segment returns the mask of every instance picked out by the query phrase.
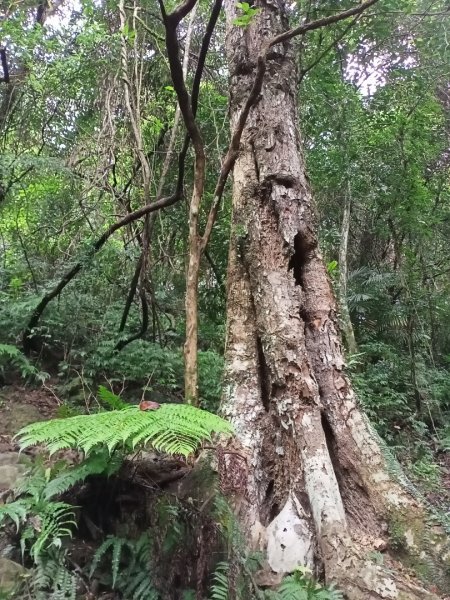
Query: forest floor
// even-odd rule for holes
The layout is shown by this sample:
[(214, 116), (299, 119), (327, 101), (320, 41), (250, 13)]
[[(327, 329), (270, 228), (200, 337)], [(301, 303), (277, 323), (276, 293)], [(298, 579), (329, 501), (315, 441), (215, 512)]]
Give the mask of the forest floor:
[(0, 453), (15, 451), (19, 449), (13, 438), (18, 431), (27, 424), (37, 421), (50, 419), (57, 416), (58, 409), (62, 403), (57, 396), (51, 384), (37, 388), (32, 388), (19, 384), (14, 384), (0, 387)]
[[(60, 416), (60, 407), (65, 405), (64, 400), (59, 397), (57, 391), (58, 380), (48, 380), (46, 384), (35, 388), (24, 385), (18, 382), (0, 387), (0, 495), (4, 484), (2, 480), (2, 466), (7, 462), (4, 455), (11, 452), (18, 453), (19, 447), (13, 438), (21, 428), (30, 423), (42, 420), (46, 420)], [(446, 512), (450, 512), (450, 452), (441, 452), (435, 456), (435, 462), (439, 467), (441, 475), (439, 487), (432, 490), (427, 489), (426, 485), (422, 486), (420, 480), (413, 482), (418, 485), (430, 504)], [(27, 453), (32, 454), (32, 448)]]
[[(36, 388), (27, 387), (17, 382), (0, 388), (0, 503), (8, 498), (27, 468), (26, 464), (30, 464), (29, 459), (39, 453), (39, 449), (27, 448), (23, 461), (19, 454), (19, 447), (14, 437), (21, 428), (30, 423), (64, 416), (67, 412), (64, 400), (58, 397), (58, 380), (50, 380), (43, 386)], [(450, 452), (440, 453), (434, 456), (435, 465), (439, 465), (440, 475), (440, 484), (430, 489), (425, 480), (416, 479), (414, 482), (431, 505), (443, 512), (450, 513)], [(151, 477), (152, 481), (158, 480), (160, 476), (152, 472)], [(83, 545), (81, 555), (87, 555), (87, 547)], [(2, 565), (0, 560), (0, 580), (2, 577)], [(95, 550), (94, 545), (89, 551), (90, 556)], [(74, 548), (78, 540), (73, 540)]]

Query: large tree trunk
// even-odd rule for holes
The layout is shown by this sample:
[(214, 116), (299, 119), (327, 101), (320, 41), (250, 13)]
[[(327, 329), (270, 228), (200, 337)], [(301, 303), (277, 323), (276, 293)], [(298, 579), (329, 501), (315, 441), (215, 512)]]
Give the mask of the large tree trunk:
[[(268, 569), (279, 574), (291, 571), (298, 565), (308, 565), (324, 572), (327, 580), (336, 582), (350, 599), (366, 600), (384, 598), (429, 598), (432, 594), (369, 561), (370, 552), (388, 547), (388, 529), (394, 523), (403, 532), (405, 553), (418, 556), (423, 550), (423, 508), (389, 475), (382, 451), (358, 405), (344, 370), (342, 346), (336, 324), (336, 305), (317, 242), (314, 208), (306, 176), (297, 124), (297, 95), (295, 62), (289, 43), (271, 48), (261, 97), (252, 110), (243, 135), (240, 154), (234, 169), (233, 218), (228, 279), (228, 316), (226, 362), (226, 390), (222, 412), (234, 423), (237, 433), (233, 449), (247, 459), (238, 506), (241, 521), (250, 545), (267, 553)], [(236, 15), (235, 0), (226, 0), (227, 26), (227, 50), (231, 80), (231, 118), (233, 127), (254, 80), (256, 59), (264, 42), (288, 28), (282, 1), (260, 3), (262, 10), (247, 28), (232, 26)]]

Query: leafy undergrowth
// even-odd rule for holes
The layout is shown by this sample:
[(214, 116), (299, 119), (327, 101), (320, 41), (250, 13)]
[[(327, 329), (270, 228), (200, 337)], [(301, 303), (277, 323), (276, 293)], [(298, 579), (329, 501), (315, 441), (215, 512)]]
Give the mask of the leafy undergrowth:
[[(189, 406), (175, 404), (155, 405), (155, 410), (142, 411), (103, 387), (95, 404), (110, 409), (89, 415), (75, 414), (61, 406), (50, 387), (34, 390), (16, 386), (8, 389), (11, 398), (29, 401), (32, 408), (43, 409), (48, 418), (66, 413), (72, 416), (24, 425), (18, 437), (25, 453), (39, 449), (24, 481), (17, 485), (7, 504), (0, 508), (0, 519), (10, 544), (13, 558), (27, 567), (27, 574), (8, 597), (20, 600), (31, 597), (37, 600), (81, 599), (162, 600), (169, 598), (194, 599), (199, 589), (208, 600), (225, 600), (233, 592), (240, 598), (258, 597), (262, 600), (312, 599), (335, 600), (343, 598), (339, 590), (323, 587), (308, 572), (299, 571), (285, 578), (279, 586), (268, 589), (255, 588), (253, 572), (262, 567), (258, 557), (247, 554), (231, 511), (217, 486), (214, 472), (207, 465), (197, 472), (188, 456), (215, 431), (231, 434), (231, 427), (217, 416)], [(410, 448), (406, 444), (394, 448), (403, 460), (413, 481), (436, 507), (443, 508), (447, 498), (444, 483), (449, 475), (446, 451), (439, 447), (437, 456), (431, 452), (431, 444), (424, 441), (420, 447)], [(3, 410), (9, 412), (13, 407), (4, 392)], [(44, 445), (54, 456), (42, 455)], [(173, 592), (166, 594), (168, 584)]]

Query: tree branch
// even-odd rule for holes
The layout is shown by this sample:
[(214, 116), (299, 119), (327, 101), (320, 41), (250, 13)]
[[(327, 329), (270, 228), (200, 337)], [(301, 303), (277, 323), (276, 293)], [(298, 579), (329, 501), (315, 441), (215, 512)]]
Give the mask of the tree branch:
[(10, 83), (10, 80), (8, 67), (6, 53), (6, 49), (4, 48), (0, 48), (0, 58), (2, 66), (3, 74), (3, 78), (0, 79), (0, 82), (9, 83)]
[[(98, 252), (112, 235), (121, 228), (151, 213), (171, 206), (181, 199), (183, 191), (185, 163), (190, 140), (189, 134), (187, 134), (182, 148), (178, 156), (178, 169), (176, 189), (171, 195), (161, 198), (138, 209), (129, 213), (111, 225), (91, 247), (91, 256)], [(82, 268), (84, 262), (80, 261), (68, 270), (58, 284), (43, 297), (33, 312), (24, 330), (22, 338), (25, 353), (29, 353), (33, 349), (32, 336), (32, 331), (37, 325), (44, 311), (50, 302), (59, 295), (62, 291), (76, 276)], [(195, 117), (197, 108), (200, 85), (204, 66), (212, 34), (215, 28), (220, 11), (222, 0), (216, 0), (205, 32), (192, 88), (192, 110)]]
[(125, 328), (128, 316), (134, 296), (136, 292), (143, 260), (142, 252), (138, 260), (133, 277), (131, 281), (130, 286), (125, 305), (122, 316), (121, 321), (119, 328), (119, 332), (123, 332)]
[(361, 15), (358, 14), (348, 25), (317, 57), (313, 62), (303, 69), (301, 69), (299, 77), (299, 82), (300, 84), (308, 72), (312, 70), (333, 48), (338, 42), (342, 40), (353, 27), (359, 19)]
[(309, 31), (315, 30), (333, 24), (350, 17), (358, 15), (377, 2), (379, 0), (366, 0), (366, 1), (350, 9), (306, 23), (297, 27), (289, 29), (270, 40), (265, 51), (262, 52), (267, 52), (267, 49), (272, 47), (277, 44), (282, 43), (300, 35), (303, 35)]
[(209, 240), (217, 215), (227, 178), (233, 167), (239, 152), (239, 146), (243, 131), (251, 108), (256, 102), (261, 91), (265, 72), (268, 51), (277, 44), (287, 41), (296, 36), (303, 35), (309, 31), (315, 30), (354, 16), (358, 15), (379, 0), (368, 0), (354, 8), (329, 16), (321, 18), (288, 30), (271, 39), (268, 43), (264, 45), (258, 57), (256, 73), (252, 88), (240, 115), (216, 185), (213, 203), (210, 210), (201, 243), (203, 251)]

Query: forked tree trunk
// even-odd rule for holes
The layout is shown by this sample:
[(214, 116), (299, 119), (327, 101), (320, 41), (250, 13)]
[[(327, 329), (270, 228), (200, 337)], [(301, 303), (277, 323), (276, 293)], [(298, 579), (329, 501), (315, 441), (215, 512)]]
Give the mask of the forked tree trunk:
[[(418, 556), (423, 550), (423, 507), (390, 476), (378, 443), (359, 407), (344, 371), (342, 347), (336, 324), (336, 305), (317, 242), (314, 208), (306, 176), (297, 124), (296, 68), (289, 43), (271, 48), (261, 97), (250, 113), (234, 170), (233, 217), (228, 279), (228, 312), (224, 414), (231, 419), (237, 431), (232, 450), (246, 458), (245, 476), (225, 471), (224, 476), (240, 479), (239, 516), (251, 547), (267, 552), (268, 571), (285, 574), (301, 564), (323, 570), (328, 581), (335, 581), (350, 599), (365, 600), (384, 598), (430, 598), (434, 596), (398, 573), (394, 575), (370, 560), (370, 552), (387, 547), (389, 525), (402, 531), (405, 553)], [(232, 25), (236, 15), (235, 0), (225, 0), (227, 19), (227, 52), (230, 70), (231, 120), (235, 123), (254, 79), (257, 57), (264, 42), (288, 28), (282, 1), (258, 3), (263, 9), (246, 29)]]

